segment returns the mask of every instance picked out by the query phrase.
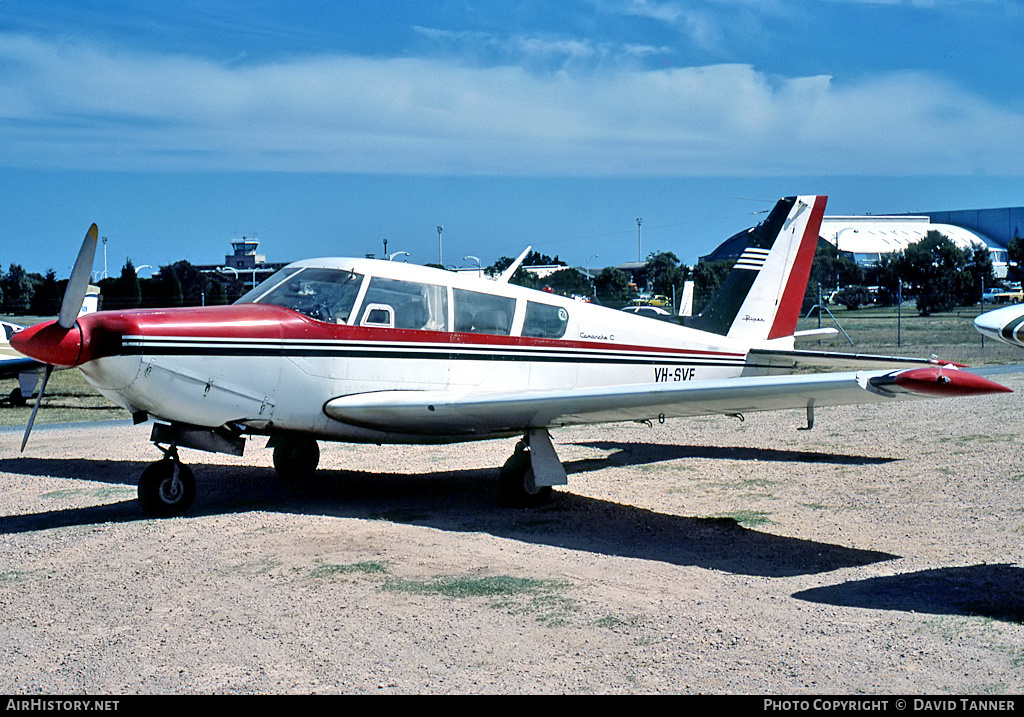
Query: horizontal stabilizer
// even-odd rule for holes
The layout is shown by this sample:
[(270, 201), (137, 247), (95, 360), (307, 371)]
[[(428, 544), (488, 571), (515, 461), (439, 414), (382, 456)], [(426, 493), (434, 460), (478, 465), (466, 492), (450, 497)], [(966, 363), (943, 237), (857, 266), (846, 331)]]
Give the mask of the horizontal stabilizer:
[(866, 354), (801, 350), (775, 350), (751, 349), (747, 356), (747, 364), (753, 367), (795, 370), (821, 368), (836, 370), (853, 370), (888, 369), (911, 366), (954, 366), (962, 369), (964, 365), (933, 359)]

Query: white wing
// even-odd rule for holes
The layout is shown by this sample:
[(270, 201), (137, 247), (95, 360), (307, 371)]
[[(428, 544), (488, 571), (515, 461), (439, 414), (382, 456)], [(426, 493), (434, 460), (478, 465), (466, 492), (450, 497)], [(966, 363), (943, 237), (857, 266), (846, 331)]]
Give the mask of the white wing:
[(880, 402), (920, 398), (966, 396), (1011, 391), (978, 375), (951, 367), (932, 367), (901, 370), (744, 377), (721, 380), (540, 391), (517, 391), (484, 393), (429, 391), (380, 391), (343, 396), (331, 400), (323, 407), (328, 416), (346, 423), (389, 432), (441, 436), (513, 435), (532, 428), (716, 414), (728, 415), (762, 411)]

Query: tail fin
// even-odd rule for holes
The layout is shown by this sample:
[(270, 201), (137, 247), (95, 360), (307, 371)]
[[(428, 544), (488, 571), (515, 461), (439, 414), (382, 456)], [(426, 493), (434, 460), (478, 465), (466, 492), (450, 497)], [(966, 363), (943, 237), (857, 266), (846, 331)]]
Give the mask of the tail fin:
[(795, 330), (809, 277), (827, 197), (822, 195), (781, 198), (764, 222), (749, 231), (746, 247), (715, 295), (701, 313), (686, 322), (687, 326), (717, 334), (754, 341), (790, 336)]

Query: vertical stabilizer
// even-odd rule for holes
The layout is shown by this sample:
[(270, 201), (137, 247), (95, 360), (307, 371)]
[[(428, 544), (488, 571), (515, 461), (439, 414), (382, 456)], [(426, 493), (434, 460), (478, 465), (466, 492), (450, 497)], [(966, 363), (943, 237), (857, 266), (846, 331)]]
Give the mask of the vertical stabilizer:
[(695, 287), (695, 281), (689, 280), (684, 282), (683, 293), (680, 303), (679, 310), (679, 316), (689, 317), (692, 316), (694, 289)]
[(781, 199), (764, 222), (749, 231), (746, 247), (715, 295), (702, 312), (685, 323), (689, 326), (701, 330), (751, 341), (758, 341), (792, 335), (796, 327), (816, 248), (827, 196), (800, 196)]

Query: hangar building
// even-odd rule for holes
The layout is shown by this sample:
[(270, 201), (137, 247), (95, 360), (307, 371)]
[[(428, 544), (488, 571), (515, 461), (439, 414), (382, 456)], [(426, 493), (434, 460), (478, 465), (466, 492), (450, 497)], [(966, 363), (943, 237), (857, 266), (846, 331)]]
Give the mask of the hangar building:
[[(911, 244), (921, 240), (930, 231), (939, 231), (960, 247), (969, 248), (980, 243), (989, 248), (997, 277), (1005, 279), (1008, 262), (1008, 245), (1012, 239), (1024, 236), (1024, 207), (926, 212), (914, 215), (825, 216), (822, 221), (821, 238), (842, 251), (852, 253), (856, 261), (863, 266), (875, 265), (883, 254), (901, 251)], [(747, 231), (743, 230), (724, 242), (710, 254), (700, 258), (701, 262), (737, 258), (744, 247)]]

